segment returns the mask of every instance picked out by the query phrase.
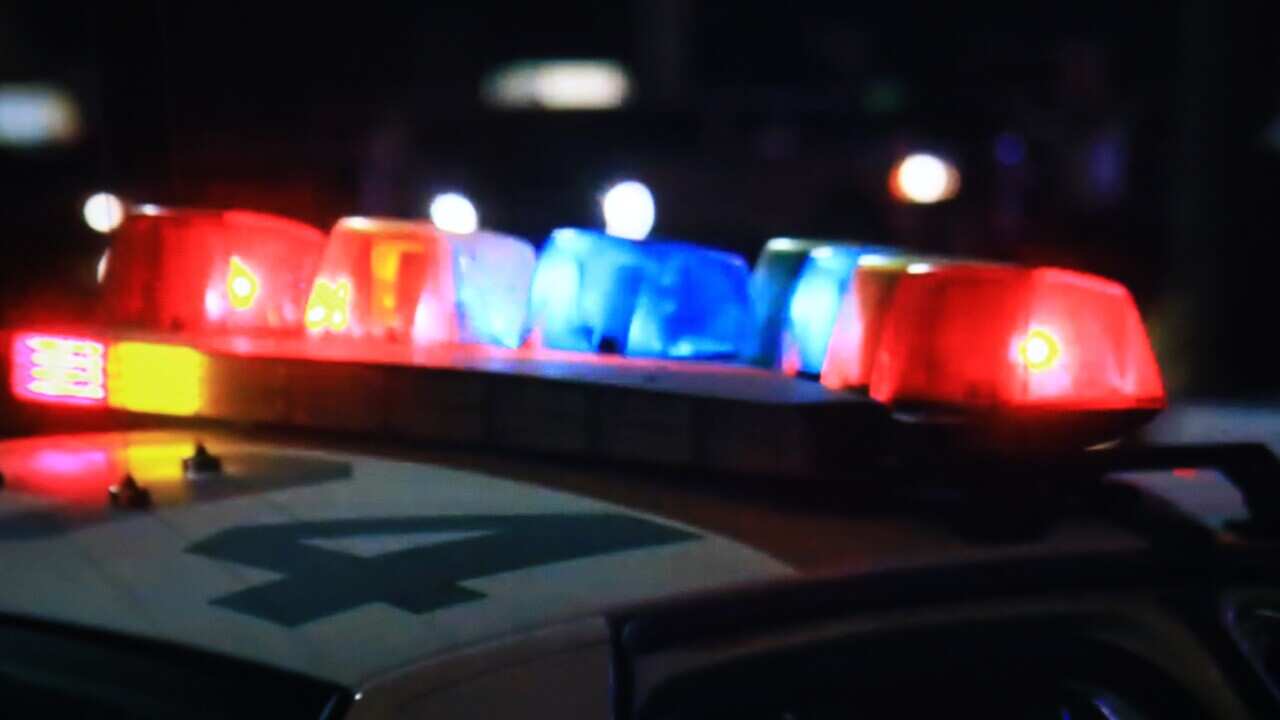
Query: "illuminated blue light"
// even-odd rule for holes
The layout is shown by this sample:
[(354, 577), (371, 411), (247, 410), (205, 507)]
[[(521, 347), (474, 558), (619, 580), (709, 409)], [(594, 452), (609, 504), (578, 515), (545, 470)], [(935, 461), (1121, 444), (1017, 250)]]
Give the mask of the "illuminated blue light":
[(798, 276), (806, 261), (809, 251), (819, 246), (818, 242), (783, 237), (770, 239), (761, 251), (750, 278), (750, 291), (753, 313), (757, 330), (757, 341), (750, 358), (750, 363), (765, 367), (776, 367), (780, 359), (780, 345), (786, 314), (786, 309)]
[(739, 359), (751, 350), (754, 334), (745, 261), (736, 255), (676, 242), (634, 242), (595, 231), (562, 228), (552, 233), (537, 262), (530, 301), (532, 322), (546, 346), (559, 349), (615, 352), (630, 356), (649, 357)]
[(464, 234), (441, 232), (448, 240), (453, 251), (459, 327), (462, 341), (501, 345), (512, 348), (520, 347), (525, 334), (529, 293), (535, 262), (535, 253), (531, 245), (523, 239), (487, 230), (480, 230)]
[(796, 363), (793, 369), (803, 373), (820, 374), (834, 324), (843, 298), (849, 289), (860, 258), (866, 256), (889, 257), (895, 254), (892, 250), (880, 247), (831, 244), (814, 248), (809, 253), (796, 279), (786, 310), (780, 350), (783, 359)]

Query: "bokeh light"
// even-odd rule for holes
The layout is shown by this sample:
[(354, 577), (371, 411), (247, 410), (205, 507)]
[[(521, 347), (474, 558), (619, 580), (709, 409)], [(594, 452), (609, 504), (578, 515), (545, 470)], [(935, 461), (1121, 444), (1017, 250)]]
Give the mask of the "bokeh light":
[(644, 239), (655, 225), (656, 211), (654, 196), (648, 187), (639, 181), (629, 180), (618, 183), (610, 188), (602, 198), (602, 207), (606, 231), (613, 236), (636, 240)]
[(914, 153), (907, 156), (894, 166), (890, 173), (889, 188), (894, 197), (904, 202), (919, 204), (932, 204), (953, 198), (959, 192), (960, 178), (958, 170), (948, 161), (936, 155), (925, 153)]
[(434, 225), (444, 231), (461, 234), (468, 234), (476, 231), (479, 226), (479, 219), (478, 212), (473, 202), (463, 194), (455, 192), (446, 192), (436, 195), (431, 201), (429, 207), (429, 216)]
[(85, 202), (83, 208), (83, 216), (86, 223), (94, 231), (105, 234), (112, 232), (123, 223), (125, 214), (124, 204), (118, 196), (108, 192), (98, 192), (89, 197)]

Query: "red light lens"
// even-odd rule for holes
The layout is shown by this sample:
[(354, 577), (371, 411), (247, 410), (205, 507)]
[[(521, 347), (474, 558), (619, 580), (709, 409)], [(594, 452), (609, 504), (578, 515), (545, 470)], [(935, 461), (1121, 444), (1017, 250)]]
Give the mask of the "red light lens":
[(102, 343), (89, 339), (65, 336), (30, 333), (19, 333), (13, 336), (12, 353), (11, 389), (16, 398), (32, 402), (87, 406), (102, 406), (105, 402), (105, 349)]
[(822, 384), (833, 389), (855, 388), (862, 389), (869, 385), (872, 367), (894, 290), (904, 266), (883, 267), (865, 266), (857, 269), (850, 287), (843, 300), (833, 329), (821, 375)]
[(367, 335), (388, 338), (411, 338), (417, 343), (446, 342), (458, 337), (452, 252), (447, 239), (427, 222), (351, 217), (340, 220), (333, 229), (306, 306), (305, 325), (312, 332), (348, 333), (356, 337)]
[(111, 256), (103, 279), (109, 321), (166, 330), (198, 331), (212, 327), (245, 330), (301, 330), (306, 298), (326, 240), (320, 230), (286, 218), (256, 212), (172, 210), (144, 206), (132, 212), (112, 238)]
[(893, 405), (936, 405), (966, 407), (1034, 407), (1087, 410), (1159, 409), (1165, 405), (1163, 385), (1145, 329), (1132, 298), (1122, 284), (1100, 277), (1061, 269), (968, 265), (950, 265), (917, 274), (903, 274), (897, 281), (870, 377), (870, 393), (874, 399)]

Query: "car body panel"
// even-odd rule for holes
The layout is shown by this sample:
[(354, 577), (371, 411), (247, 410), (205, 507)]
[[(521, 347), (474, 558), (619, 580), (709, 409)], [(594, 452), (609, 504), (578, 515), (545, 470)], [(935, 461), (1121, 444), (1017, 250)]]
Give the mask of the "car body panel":
[[(615, 605), (707, 588), (787, 576), (788, 566), (757, 550), (691, 526), (578, 495), (444, 465), (400, 462), (348, 453), (311, 451), (204, 435), (210, 451), (224, 459), (224, 476), (183, 481), (180, 460), (197, 438), (190, 432), (84, 434), (0, 441), (0, 466), (8, 477), (0, 498), (0, 561), (6, 569), (6, 592), (0, 595), (0, 612), (89, 626), (214, 650), (353, 686), (442, 653), (600, 612)], [(108, 506), (106, 487), (123, 467), (153, 492), (153, 508), (136, 511)], [(56, 491), (72, 477), (78, 484), (75, 496), (59, 498)]]

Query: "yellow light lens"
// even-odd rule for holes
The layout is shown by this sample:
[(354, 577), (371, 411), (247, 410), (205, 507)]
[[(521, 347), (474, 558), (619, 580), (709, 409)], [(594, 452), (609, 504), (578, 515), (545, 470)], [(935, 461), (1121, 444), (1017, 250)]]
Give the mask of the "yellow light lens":
[(250, 268), (239, 258), (233, 255), (229, 262), (226, 285), (226, 291), (231, 306), (237, 310), (247, 310), (254, 304), (259, 290), (259, 280)]
[(139, 342), (121, 342), (112, 345), (109, 350), (107, 388), (108, 406), (138, 412), (183, 416), (195, 415), (204, 404), (207, 357), (190, 347)]
[(1025, 367), (1032, 372), (1041, 372), (1053, 368), (1057, 363), (1061, 354), (1061, 344), (1053, 333), (1043, 328), (1032, 328), (1018, 345), (1018, 356)]

